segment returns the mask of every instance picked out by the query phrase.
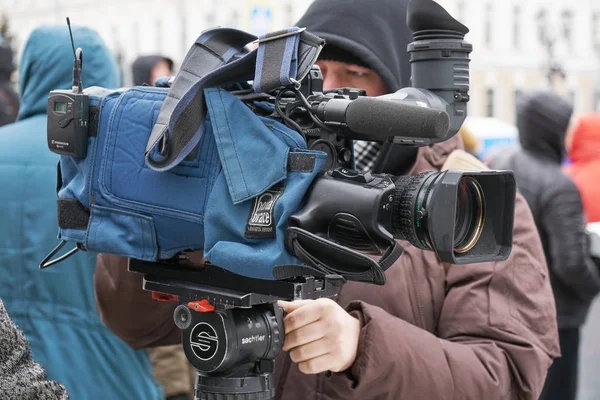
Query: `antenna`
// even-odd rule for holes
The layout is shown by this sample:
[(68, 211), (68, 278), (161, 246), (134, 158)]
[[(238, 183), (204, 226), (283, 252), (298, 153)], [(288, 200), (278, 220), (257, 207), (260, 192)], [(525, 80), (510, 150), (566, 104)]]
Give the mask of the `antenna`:
[(69, 29), (70, 36), (72, 47), (74, 58), (77, 59), (76, 54), (74, 43), (74, 41), (72, 33), (70, 21), (69, 17), (66, 17), (67, 24)]
[(69, 30), (73, 52), (74, 55), (72, 88), (73, 92), (79, 93), (83, 92), (81, 76), (82, 72), (82, 60), (83, 56), (82, 49), (80, 48), (75, 49), (71, 26), (69, 17), (66, 17), (66, 19)]

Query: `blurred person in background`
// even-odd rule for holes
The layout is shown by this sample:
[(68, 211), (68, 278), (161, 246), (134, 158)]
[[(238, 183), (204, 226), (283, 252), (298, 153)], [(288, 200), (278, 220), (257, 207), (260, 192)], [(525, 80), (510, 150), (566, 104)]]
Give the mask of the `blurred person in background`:
[[(77, 253), (56, 266), (41, 271), (37, 268), (40, 262), (57, 243), (57, 210), (56, 201), (58, 156), (48, 150), (46, 134), (47, 128), (46, 106), (49, 92), (56, 89), (70, 89), (72, 85), (73, 54), (67, 26), (37, 28), (32, 32), (25, 45), (20, 64), (20, 84), (21, 104), (17, 122), (0, 129), (0, 222), (0, 294), (11, 317), (30, 341), (33, 356), (47, 371), (49, 378), (64, 384), (73, 399), (97, 400), (162, 399), (162, 390), (153, 379), (151, 367), (146, 351), (134, 351), (104, 326), (96, 311), (93, 284), (95, 257), (85, 253)], [(97, 33), (84, 27), (73, 27), (75, 47), (81, 47), (84, 51), (82, 80), (85, 87), (97, 85), (109, 88), (119, 87), (118, 70), (113, 56)]]
[(583, 207), (587, 222), (600, 222), (600, 115), (596, 113), (588, 113), (576, 119), (575, 123), (569, 131), (566, 138), (566, 143), (568, 155), (572, 163), (565, 170), (566, 174), (574, 181), (582, 197)]
[(132, 65), (133, 86), (137, 86), (146, 85), (153, 86), (158, 78), (165, 77), (170, 77), (173, 73), (173, 61), (169, 58), (158, 55), (149, 55), (147, 56), (141, 56), (136, 59)]
[(3, 44), (4, 45), (0, 45), (0, 126), (3, 126), (12, 123), (16, 121), (19, 108), (19, 98), (13, 87), (11, 80), (11, 76), (14, 70), (13, 55), (12, 49), (8, 46)]
[[(427, 399), (538, 399), (553, 356), (559, 355), (554, 303), (541, 244), (530, 210), (522, 197), (517, 195), (512, 254), (507, 261), (443, 267), (434, 252), (420, 250), (402, 241), (403, 255), (386, 271), (387, 283), (383, 286), (352, 282), (345, 283), (336, 299), (279, 303), (289, 312), (284, 322), (286, 333), (284, 350), (276, 360), (275, 383), (277, 398), (282, 400), (329, 399)], [(297, 24), (328, 41), (317, 63), (323, 72), (324, 88), (352, 87), (365, 89), (370, 97), (390, 93), (409, 85), (410, 70), (406, 48), (414, 38), (405, 23), (408, 0), (316, 0)], [(127, 272), (127, 258), (103, 254), (98, 256), (98, 268), (95, 280), (99, 309), (106, 324), (133, 346), (140, 348), (179, 341), (181, 336), (173, 321), (174, 303), (157, 303), (142, 288), (142, 274)], [(461, 146), (460, 135), (443, 142), (417, 148), (386, 143), (358, 142), (356, 152), (357, 168), (400, 175), (453, 167), (451, 160)], [(462, 153), (476, 164), (477, 159)]]
[(580, 328), (585, 321), (591, 302), (600, 290), (600, 272), (589, 256), (585, 232), (582, 202), (577, 188), (571, 179), (561, 171), (561, 164), (565, 156), (565, 137), (572, 113), (572, 106), (567, 100), (552, 92), (531, 92), (524, 95), (517, 105), (517, 126), (522, 149), (496, 156), (492, 168), (513, 170), (518, 187), (530, 206), (541, 237), (556, 303), (560, 344), (562, 357), (556, 360), (550, 369), (541, 399), (572, 400), (576, 398), (577, 387)]

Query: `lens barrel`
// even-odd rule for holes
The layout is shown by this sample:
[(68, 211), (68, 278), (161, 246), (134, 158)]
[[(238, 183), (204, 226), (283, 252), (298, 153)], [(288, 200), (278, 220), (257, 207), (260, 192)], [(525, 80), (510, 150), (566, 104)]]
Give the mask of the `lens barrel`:
[(435, 193), (441, 183), (445, 172), (426, 172), (412, 176), (398, 176), (395, 181), (395, 190), (391, 218), (392, 235), (397, 239), (406, 240), (416, 247), (427, 250), (435, 250), (431, 234), (437, 222), (431, 219), (431, 210), (435, 202), (444, 201), (448, 206), (447, 212), (455, 212), (453, 227), (448, 227), (448, 236), (452, 238), (452, 248), (455, 253), (465, 253), (472, 249), (477, 243), (483, 230), (483, 224), (485, 213), (485, 204), (482, 188), (476, 180), (469, 177), (462, 177), (456, 186), (456, 199), (434, 199)]

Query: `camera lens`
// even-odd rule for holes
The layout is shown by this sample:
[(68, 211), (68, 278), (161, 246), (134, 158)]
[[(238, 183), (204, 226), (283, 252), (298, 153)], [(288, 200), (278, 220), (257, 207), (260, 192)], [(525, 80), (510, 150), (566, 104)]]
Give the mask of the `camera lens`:
[(460, 181), (458, 188), (455, 216), (454, 249), (455, 253), (463, 253), (467, 252), (473, 248), (481, 235), (484, 217), (484, 201), (481, 187), (478, 182), (471, 178), (467, 177), (463, 177)]
[[(430, 221), (430, 214), (433, 203), (433, 196), (445, 172), (427, 172), (414, 176), (400, 176), (396, 178), (394, 200), (392, 210), (392, 234), (395, 238), (407, 241), (419, 248), (434, 251), (429, 230), (431, 226), (435, 226), (435, 221)], [(452, 246), (455, 253), (466, 253), (476, 245), (482, 233), (485, 207), (482, 187), (475, 179), (468, 177), (462, 177), (457, 184), (455, 214)]]

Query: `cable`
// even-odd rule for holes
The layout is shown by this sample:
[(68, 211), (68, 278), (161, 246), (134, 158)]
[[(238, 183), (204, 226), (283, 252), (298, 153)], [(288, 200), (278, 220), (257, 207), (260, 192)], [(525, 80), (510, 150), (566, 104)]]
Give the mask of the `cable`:
[(288, 127), (295, 130), (302, 135), (303, 139), (307, 142), (307, 139), (303, 129), (281, 109), (281, 105), (280, 103), (281, 99), (285, 93), (289, 91), (289, 89), (283, 89), (278, 92), (274, 103), (276, 112)]
[(298, 99), (301, 101), (305, 108), (306, 108), (307, 112), (312, 120), (318, 127), (327, 131), (331, 131), (333, 130), (329, 127), (314, 114), (311, 109), (312, 108), (310, 104), (304, 95), (298, 89), (294, 88), (293, 91)]

